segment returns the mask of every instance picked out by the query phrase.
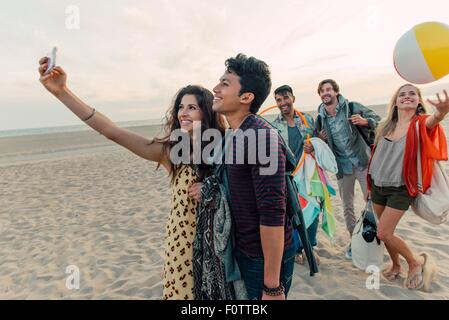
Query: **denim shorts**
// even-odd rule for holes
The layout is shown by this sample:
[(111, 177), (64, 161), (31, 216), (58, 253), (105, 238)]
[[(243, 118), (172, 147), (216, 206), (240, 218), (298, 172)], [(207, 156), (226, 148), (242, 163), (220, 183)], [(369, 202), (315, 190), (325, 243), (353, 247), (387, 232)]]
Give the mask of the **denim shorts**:
[(387, 206), (399, 210), (406, 211), (410, 206), (412, 202), (413, 198), (409, 194), (406, 186), (405, 185), (398, 187), (379, 187), (372, 183), (371, 198), (372, 202), (378, 205)]

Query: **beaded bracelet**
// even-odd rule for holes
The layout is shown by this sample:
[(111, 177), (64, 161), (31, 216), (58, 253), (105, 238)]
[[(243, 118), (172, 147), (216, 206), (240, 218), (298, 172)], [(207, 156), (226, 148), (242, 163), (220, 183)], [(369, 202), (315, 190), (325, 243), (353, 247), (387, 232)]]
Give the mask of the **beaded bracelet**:
[(276, 288), (269, 288), (264, 285), (263, 290), (266, 295), (271, 296), (279, 296), (285, 293), (285, 289), (283, 285), (281, 283), (280, 286)]

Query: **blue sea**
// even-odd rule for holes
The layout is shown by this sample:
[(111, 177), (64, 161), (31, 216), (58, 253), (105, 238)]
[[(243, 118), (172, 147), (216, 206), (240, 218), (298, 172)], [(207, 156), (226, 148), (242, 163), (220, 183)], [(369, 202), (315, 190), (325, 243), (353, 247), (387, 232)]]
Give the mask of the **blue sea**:
[[(0, 130), (0, 137), (7, 137), (20, 136), (35, 135), (53, 133), (74, 132), (83, 131), (87, 131), (91, 128), (84, 124), (78, 125), (60, 126), (52, 127), (30, 128), (26, 129), (4, 130)], [(131, 127), (162, 124), (164, 120), (160, 119), (149, 119), (145, 120), (125, 121), (120, 122), (116, 122), (118, 126), (125, 127)]]

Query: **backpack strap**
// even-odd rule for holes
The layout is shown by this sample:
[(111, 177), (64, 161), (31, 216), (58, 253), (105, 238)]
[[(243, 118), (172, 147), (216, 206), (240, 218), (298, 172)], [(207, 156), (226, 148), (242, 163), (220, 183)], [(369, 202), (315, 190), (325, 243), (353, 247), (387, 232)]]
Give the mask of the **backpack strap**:
[(348, 106), (350, 113), (350, 115), (353, 115), (354, 114), (354, 110), (352, 109), (354, 109), (354, 105), (352, 101), (348, 101)]
[[(370, 140), (369, 133), (365, 132), (361, 127), (357, 125), (352, 125), (356, 128), (360, 135), (363, 139), (370, 149), (372, 144)], [(354, 103), (352, 102), (347, 101), (348, 106), (350, 114), (351, 115), (355, 114), (354, 113)]]

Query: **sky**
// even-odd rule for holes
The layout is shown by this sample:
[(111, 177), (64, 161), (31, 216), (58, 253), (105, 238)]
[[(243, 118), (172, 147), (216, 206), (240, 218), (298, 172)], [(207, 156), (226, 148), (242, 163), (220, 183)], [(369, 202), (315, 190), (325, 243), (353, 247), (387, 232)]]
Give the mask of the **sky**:
[[(143, 120), (163, 117), (177, 90), (188, 84), (200, 84), (212, 90), (224, 70), (224, 60), (241, 52), (264, 60), (271, 68), (273, 89), (284, 84), (292, 85), (296, 98), (296, 107), (303, 110), (316, 109), (320, 102), (316, 89), (320, 79), (333, 78), (338, 82), (344, 97), (367, 105), (387, 103), (397, 88), (405, 82), (396, 72), (393, 65), (393, 49), (399, 38), (416, 24), (427, 21), (437, 21), (449, 24), (449, 0), (408, 1), (402, 0), (333, 1), (325, 0), (279, 0), (275, 1), (257, 0), (154, 0), (148, 1), (126, 0), (71, 1), (60, 0), (10, 1), (0, 0), (0, 69), (0, 130), (81, 124), (79, 119), (42, 87), (38, 79), (38, 60), (55, 46), (59, 47), (57, 62), (68, 73), (68, 87), (83, 100), (115, 121)], [(420, 87), (425, 95), (433, 95), (445, 88), (449, 89), (449, 75), (442, 79)], [(272, 92), (262, 107), (274, 105)]]

